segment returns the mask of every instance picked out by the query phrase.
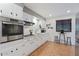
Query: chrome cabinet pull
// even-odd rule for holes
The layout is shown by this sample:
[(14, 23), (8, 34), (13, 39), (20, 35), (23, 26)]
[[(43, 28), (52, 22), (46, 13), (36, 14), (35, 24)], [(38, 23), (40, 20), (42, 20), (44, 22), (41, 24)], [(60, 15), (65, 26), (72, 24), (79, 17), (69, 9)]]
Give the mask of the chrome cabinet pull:
[(1, 14), (2, 12), (2, 10), (0, 10)]
[(17, 47), (16, 50), (18, 50)]
[(16, 15), (17, 17), (17, 14)]
[(1, 55), (2, 56), (3, 56), (2, 52)]
[(12, 50), (11, 52), (13, 52)]
[(11, 16), (13, 14), (11, 11)]

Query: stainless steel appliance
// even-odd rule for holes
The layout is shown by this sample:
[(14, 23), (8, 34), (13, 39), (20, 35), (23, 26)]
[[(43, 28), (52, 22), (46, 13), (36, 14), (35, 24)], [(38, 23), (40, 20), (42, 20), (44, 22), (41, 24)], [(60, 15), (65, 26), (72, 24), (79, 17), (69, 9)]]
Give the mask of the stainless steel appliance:
[(11, 21), (3, 21), (2, 24), (2, 34), (3, 38), (5, 35), (7, 37), (7, 41), (11, 41), (21, 39), (23, 39), (23, 23), (16, 20), (11, 19)]

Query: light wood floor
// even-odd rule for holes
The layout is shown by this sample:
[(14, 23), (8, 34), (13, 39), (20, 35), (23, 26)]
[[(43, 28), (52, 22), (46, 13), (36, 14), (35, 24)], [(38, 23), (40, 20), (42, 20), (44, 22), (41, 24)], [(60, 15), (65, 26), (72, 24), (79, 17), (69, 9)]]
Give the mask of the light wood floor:
[(61, 44), (50, 42), (48, 42), (46, 43), (32, 53), (31, 56), (71, 56), (75, 55), (75, 48), (76, 47), (72, 46)]

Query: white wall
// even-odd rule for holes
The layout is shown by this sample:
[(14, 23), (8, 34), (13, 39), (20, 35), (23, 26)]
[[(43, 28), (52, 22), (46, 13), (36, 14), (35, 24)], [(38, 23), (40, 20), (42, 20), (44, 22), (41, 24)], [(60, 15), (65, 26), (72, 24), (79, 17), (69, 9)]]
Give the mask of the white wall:
[(54, 37), (57, 36), (59, 36), (59, 34), (60, 33), (56, 32), (56, 20), (60, 20), (72, 18), (72, 32), (68, 32), (66, 33), (66, 37), (69, 36), (67, 37), (71, 37), (72, 44), (75, 45), (75, 15), (65, 15), (63, 16), (57, 17), (49, 19), (47, 19), (47, 23), (51, 23), (53, 27), (53, 29), (52, 30), (48, 30), (49, 33), (51, 37), (50, 41), (54, 41)]

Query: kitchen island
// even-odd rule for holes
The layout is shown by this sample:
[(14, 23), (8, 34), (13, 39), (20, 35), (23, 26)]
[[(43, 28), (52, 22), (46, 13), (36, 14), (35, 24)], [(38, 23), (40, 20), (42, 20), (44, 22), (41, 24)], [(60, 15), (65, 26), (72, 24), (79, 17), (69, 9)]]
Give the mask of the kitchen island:
[(24, 39), (14, 41), (2, 44), (0, 44), (0, 56), (25, 56), (26, 55), (27, 56), (37, 49), (38, 48), (47, 41), (48, 37), (47, 37), (46, 33), (41, 33), (37, 34), (29, 36), (24, 37)]

